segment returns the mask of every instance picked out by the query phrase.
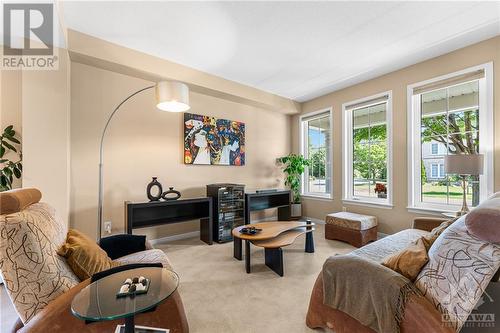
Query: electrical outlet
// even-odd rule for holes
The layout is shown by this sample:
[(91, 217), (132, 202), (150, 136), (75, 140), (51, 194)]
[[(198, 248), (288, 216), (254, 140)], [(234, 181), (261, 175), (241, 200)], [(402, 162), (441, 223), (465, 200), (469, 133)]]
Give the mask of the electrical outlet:
[(112, 226), (112, 221), (105, 221), (104, 223), (104, 227), (105, 231), (109, 234), (111, 234)]
[(345, 212), (347, 211), (347, 208), (346, 207), (342, 207), (342, 211)]

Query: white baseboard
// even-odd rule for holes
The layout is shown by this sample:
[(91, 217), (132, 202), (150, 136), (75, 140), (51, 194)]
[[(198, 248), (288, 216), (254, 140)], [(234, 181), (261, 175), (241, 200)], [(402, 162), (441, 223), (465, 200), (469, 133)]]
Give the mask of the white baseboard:
[(379, 239), (389, 236), (389, 235), (385, 233), (377, 232), (377, 239)]
[[(311, 220), (311, 222), (318, 224), (325, 224), (324, 220), (319, 219), (305, 216), (300, 218), (300, 221)], [(261, 219), (253, 220), (252, 219), (252, 223), (254, 223), (266, 221), (276, 221), (278, 220), (277, 216), (273, 216), (273, 217)]]
[(321, 224), (324, 225), (325, 223), (325, 221), (320, 219), (309, 217), (302, 217), (301, 220), (312, 220), (310, 221), (317, 224)]
[(272, 216), (270, 217), (258, 219), (251, 219), (251, 223), (257, 223), (267, 221), (277, 221), (278, 219), (278, 217), (276, 216)]
[(191, 232), (180, 234), (169, 236), (163, 237), (156, 239), (150, 240), (150, 244), (154, 245), (166, 243), (173, 241), (185, 239), (198, 237), (198, 239), (200, 235), (200, 231), (194, 231), (192, 232)]

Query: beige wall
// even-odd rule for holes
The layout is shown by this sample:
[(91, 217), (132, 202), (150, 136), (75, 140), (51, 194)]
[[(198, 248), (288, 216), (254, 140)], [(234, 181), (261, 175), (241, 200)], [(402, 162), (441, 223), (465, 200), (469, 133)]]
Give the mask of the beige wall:
[(22, 78), (22, 117), (23, 139), (23, 187), (37, 187), (43, 192), (42, 200), (49, 203), (56, 208), (59, 215), (67, 222), (69, 214), (69, 119), (70, 77), (69, 58), (66, 50), (58, 48), (59, 64), (59, 69), (46, 71), (36, 70), (23, 71)]
[[(302, 114), (329, 107), (333, 107), (333, 200), (304, 199), (304, 214), (308, 216), (323, 219), (326, 214), (341, 210), (343, 205), (350, 211), (375, 215), (379, 218), (381, 232), (391, 233), (409, 227), (412, 219), (416, 215), (408, 212), (407, 177), (407, 135), (406, 130), (407, 114), (406, 93), (407, 85), (488, 62), (493, 61), (494, 65), (494, 86), (495, 134), (500, 130), (500, 64), (500, 37), (491, 39), (456, 51), (350, 87), (312, 100), (302, 104)], [(393, 161), (394, 209), (364, 207), (342, 204), (342, 117), (341, 113), (342, 104), (392, 89), (393, 97)], [(297, 152), (299, 148), (298, 115), (292, 117), (292, 149)], [(500, 163), (500, 153), (495, 155), (495, 190), (500, 190), (500, 178), (499, 173)], [(500, 136), (495, 135), (495, 152), (500, 148)]]
[(246, 85), (211, 74), (161, 58), (138, 51), (69, 29), (67, 30), (68, 48), (72, 61), (155, 82), (162, 80), (176, 80), (186, 83), (192, 92), (198, 93), (264, 109), (271, 110), (286, 114), (297, 114), (300, 110), (300, 104), (289, 99)]
[[(17, 133), (17, 137), (22, 139), (22, 72), (18, 70), (2, 70), (0, 73), (0, 131), (3, 131), (4, 128), (10, 125), (14, 125), (14, 129)], [(14, 178), (13, 188), (18, 188), (22, 186), (22, 179)], [(17, 154), (10, 152), (5, 155), (6, 158), (17, 161)]]
[[(123, 231), (124, 223), (123, 204), (125, 200), (138, 201), (147, 201), (145, 189), (152, 176), (157, 176), (164, 187), (173, 186), (182, 193), (183, 198), (205, 196), (205, 184), (219, 182), (233, 182), (246, 184), (247, 189), (263, 187), (282, 187), (282, 173), (275, 165), (275, 159), (290, 152), (291, 133), (288, 116), (272, 111), (192, 92), (190, 112), (246, 122), (246, 165), (242, 167), (226, 166), (202, 166), (184, 165), (182, 159), (183, 139), (182, 114), (162, 112), (155, 109), (153, 91), (149, 90), (135, 97), (123, 106), (112, 123), (105, 141), (104, 174), (105, 193), (104, 220), (112, 220), (115, 233)], [(98, 172), (98, 151), (99, 137), (106, 119), (115, 106), (131, 92), (151, 84), (151, 82), (83, 64), (72, 62), (71, 67), (71, 225), (92, 236), (96, 235)], [(137, 230), (153, 239), (176, 234), (198, 230), (197, 222)]]

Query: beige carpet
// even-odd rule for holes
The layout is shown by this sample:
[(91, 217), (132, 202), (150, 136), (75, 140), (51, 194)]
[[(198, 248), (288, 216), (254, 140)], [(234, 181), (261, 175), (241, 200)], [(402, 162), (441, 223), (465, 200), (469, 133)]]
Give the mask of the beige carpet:
[(0, 287), (0, 333), (9, 332), (8, 330), (13, 326), (17, 319), (17, 315), (15, 311), (5, 290), (5, 286), (2, 284)]
[[(315, 332), (304, 325), (311, 289), (324, 261), (327, 257), (336, 253), (345, 253), (354, 249), (349, 245), (341, 242), (324, 240), (324, 226), (318, 225), (314, 235), (316, 253), (304, 253), (305, 237), (301, 236), (294, 244), (284, 249), (284, 263), (285, 277), (280, 277), (264, 265), (263, 249), (252, 246), (252, 274), (245, 273), (244, 261), (238, 261), (233, 258), (233, 243), (217, 244), (209, 246), (197, 239), (186, 239), (156, 246), (166, 252), (181, 281), (180, 290), (189, 323), (191, 333), (276, 333)], [(15, 320), (16, 315), (2, 286), (0, 292), (1, 307), (0, 312), (0, 333)]]
[(301, 237), (291, 246), (284, 248), (284, 277), (280, 277), (264, 265), (263, 248), (252, 247), (251, 275), (245, 272), (244, 261), (238, 261), (233, 258), (233, 243), (206, 245), (195, 239), (184, 240), (156, 246), (166, 251), (174, 268), (180, 276), (181, 281), (180, 288), (191, 332), (196, 333), (223, 332), (246, 333), (274, 333), (315, 332), (304, 325), (311, 289), (324, 261), (327, 257), (336, 253), (345, 253), (354, 249), (349, 245), (341, 242), (325, 240), (323, 226), (317, 226), (314, 236), (316, 252), (312, 254), (304, 253), (305, 237)]

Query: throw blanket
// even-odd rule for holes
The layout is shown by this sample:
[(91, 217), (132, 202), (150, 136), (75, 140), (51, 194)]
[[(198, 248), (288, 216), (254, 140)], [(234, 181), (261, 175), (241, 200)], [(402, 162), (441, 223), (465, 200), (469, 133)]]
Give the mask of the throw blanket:
[(411, 294), (420, 294), (417, 288), (406, 278), (388, 268), (383, 266), (376, 262), (353, 254), (329, 257), (323, 267), (324, 304), (349, 315), (364, 325), (380, 333), (399, 333), (399, 327), (404, 317), (405, 305)]

